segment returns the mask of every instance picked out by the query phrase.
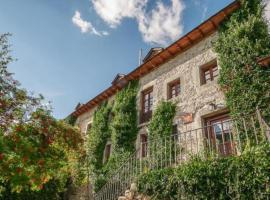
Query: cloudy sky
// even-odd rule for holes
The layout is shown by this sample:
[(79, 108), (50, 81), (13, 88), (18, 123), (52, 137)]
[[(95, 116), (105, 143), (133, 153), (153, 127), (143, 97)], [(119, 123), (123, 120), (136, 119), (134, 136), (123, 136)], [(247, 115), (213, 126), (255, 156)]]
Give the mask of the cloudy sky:
[[(13, 54), (18, 60), (10, 66), (10, 70), (15, 73), (15, 78), (21, 82), (23, 87), (36, 93), (41, 93), (51, 102), (54, 109), (54, 115), (58, 118), (62, 118), (72, 112), (77, 103), (87, 101), (109, 86), (117, 73), (127, 73), (138, 66), (139, 49), (143, 49), (144, 56), (150, 48), (158, 46), (165, 47), (183, 35), (233, 1), (231, 0), (103, 0), (0, 0), (0, 33), (9, 32), (13, 34), (11, 39)], [(266, 0), (268, 4), (266, 14), (270, 20), (270, 0)]]

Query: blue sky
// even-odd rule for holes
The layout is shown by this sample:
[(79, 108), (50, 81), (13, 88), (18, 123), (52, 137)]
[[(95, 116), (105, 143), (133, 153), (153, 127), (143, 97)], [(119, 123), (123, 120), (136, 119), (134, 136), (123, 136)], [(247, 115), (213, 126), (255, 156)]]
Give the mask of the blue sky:
[(108, 87), (117, 73), (127, 73), (137, 67), (139, 51), (142, 47), (144, 56), (151, 47), (160, 46), (166, 46), (233, 1), (230, 0), (122, 0), (0, 0), (0, 33), (10, 32), (14, 35), (10, 39), (12, 46), (13, 54), (18, 60), (10, 65), (10, 71), (15, 72), (15, 78), (20, 81), (23, 87), (30, 91), (43, 94), (52, 104), (56, 118), (63, 118), (73, 111), (78, 102), (86, 102)]

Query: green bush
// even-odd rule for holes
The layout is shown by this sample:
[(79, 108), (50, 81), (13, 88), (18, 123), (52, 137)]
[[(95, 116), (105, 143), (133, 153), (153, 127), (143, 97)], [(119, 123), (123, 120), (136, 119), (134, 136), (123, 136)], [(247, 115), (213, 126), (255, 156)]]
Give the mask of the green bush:
[(265, 144), (260, 146), (248, 149), (241, 156), (218, 158), (210, 158), (206, 160), (203, 160), (199, 158), (193, 158), (191, 161), (176, 168), (171, 168), (153, 171), (141, 175), (138, 179), (139, 189), (141, 193), (151, 196), (155, 196), (155, 198), (160, 200), (177, 199), (183, 198), (188, 199), (245, 199), (249, 200), (256, 199), (264, 199), (270, 196), (269, 180), (270, 176), (270, 144)]
[(110, 137), (111, 136), (109, 128), (109, 118), (111, 111), (111, 106), (106, 102), (102, 103), (95, 112), (91, 129), (89, 131), (88, 143), (87, 147), (88, 149), (89, 161), (91, 166), (94, 171), (99, 170), (102, 168), (103, 162), (103, 154), (105, 146), (107, 141)]
[(270, 72), (269, 68), (260, 66), (258, 63), (258, 59), (270, 55), (270, 37), (266, 21), (263, 17), (263, 10), (264, 8), (262, 0), (241, 0), (241, 8), (232, 14), (232, 16), (220, 27), (218, 40), (214, 43), (214, 49), (217, 54), (220, 67), (220, 74), (219, 83), (226, 96), (226, 102), (232, 116), (238, 117), (240, 113), (246, 113), (244, 114), (254, 113), (257, 107), (261, 109), (264, 117), (270, 121), (270, 80), (269, 78)]
[(47, 199), (54, 200), (62, 200), (64, 199), (65, 185), (62, 183), (56, 180), (52, 180), (45, 184), (43, 189), (39, 191), (23, 190), (19, 193), (15, 192), (12, 192), (12, 188), (9, 183), (5, 183), (1, 182), (0, 185), (3, 189), (3, 190), (0, 194), (0, 200), (49, 200)]
[(172, 134), (173, 123), (173, 119), (175, 115), (176, 109), (176, 105), (174, 104), (175, 103), (162, 101), (163, 102), (160, 102), (154, 113), (149, 125), (149, 136), (150, 140), (164, 137), (169, 136)]

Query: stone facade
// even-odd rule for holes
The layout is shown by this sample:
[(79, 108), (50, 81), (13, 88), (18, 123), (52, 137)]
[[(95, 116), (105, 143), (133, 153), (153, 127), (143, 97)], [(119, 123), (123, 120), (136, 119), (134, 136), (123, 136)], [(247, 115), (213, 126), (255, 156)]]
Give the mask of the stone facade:
[[(141, 111), (141, 99), (142, 91), (150, 87), (153, 87), (153, 109), (155, 109), (160, 101), (165, 100), (172, 101), (177, 103), (177, 113), (173, 122), (177, 124), (177, 128), (179, 133), (202, 127), (204, 123), (204, 118), (223, 112), (226, 112), (224, 96), (218, 85), (216, 79), (206, 84), (202, 84), (201, 79), (201, 67), (210, 62), (217, 59), (212, 47), (212, 42), (216, 40), (218, 33), (214, 33), (183, 53), (178, 55), (153, 71), (147, 74), (139, 79), (139, 89), (137, 97), (138, 119)], [(96, 109), (95, 108), (81, 115), (77, 119), (76, 124), (83, 133), (86, 133), (88, 124), (92, 122), (94, 113)], [(168, 83), (177, 79), (180, 79), (180, 86), (181, 90), (180, 95), (172, 99), (168, 100)], [(147, 123), (142, 124), (138, 124), (139, 130), (136, 145), (138, 148), (140, 144), (140, 135), (143, 134), (147, 135)], [(183, 113), (187, 114), (188, 122), (183, 120)], [(109, 101), (113, 101), (114, 96), (109, 99)]]
[[(160, 101), (167, 100), (168, 84), (172, 81), (180, 78), (180, 83), (181, 91), (180, 95), (168, 101), (177, 102), (177, 114), (173, 122), (178, 125), (178, 130), (182, 132), (202, 127), (203, 123), (203, 118), (210, 115), (213, 115), (218, 112), (223, 112), (225, 108), (224, 96), (218, 85), (216, 80), (206, 84), (201, 84), (201, 66), (202, 66), (216, 59), (216, 56), (212, 49), (212, 42), (218, 37), (215, 33), (190, 49), (176, 57), (140, 79), (139, 84), (140, 88), (139, 89), (137, 106), (140, 110), (140, 96), (142, 91), (153, 86), (153, 97), (154, 101), (153, 104), (154, 110)], [(181, 121), (181, 117), (179, 113), (189, 113), (192, 117), (192, 122), (183, 124)], [(139, 134), (147, 134), (146, 124), (139, 125), (141, 128)], [(217, 109), (213, 109), (210, 104), (219, 105)], [(139, 136), (137, 142), (139, 144)]]
[[(217, 38), (217, 34), (215, 33), (205, 39), (183, 53), (175, 57), (155, 70), (144, 76), (139, 81), (139, 91), (137, 97), (138, 118), (141, 111), (141, 95), (142, 91), (150, 87), (153, 87), (153, 108), (155, 108), (161, 100), (167, 100), (168, 88), (168, 83), (176, 79), (180, 79), (181, 94), (178, 96), (168, 101), (172, 101), (177, 102), (177, 114), (174, 120), (175, 124), (178, 124), (178, 130), (181, 132), (202, 127), (204, 117), (226, 110), (224, 100), (224, 96), (218, 85), (216, 80), (206, 84), (201, 84), (201, 66), (202, 66), (216, 59), (216, 56), (212, 49), (212, 43)], [(76, 123), (80, 128), (83, 133), (86, 133), (87, 125), (92, 122), (94, 112), (96, 108), (95, 108), (79, 116)], [(181, 113), (188, 113), (192, 118), (192, 123), (185, 123), (181, 122)], [(140, 128), (137, 141), (137, 146), (139, 142), (139, 134), (147, 134), (147, 123), (142, 124), (137, 124)], [(112, 101), (115, 97), (111, 97), (108, 101)], [(215, 109), (212, 105), (218, 105)]]

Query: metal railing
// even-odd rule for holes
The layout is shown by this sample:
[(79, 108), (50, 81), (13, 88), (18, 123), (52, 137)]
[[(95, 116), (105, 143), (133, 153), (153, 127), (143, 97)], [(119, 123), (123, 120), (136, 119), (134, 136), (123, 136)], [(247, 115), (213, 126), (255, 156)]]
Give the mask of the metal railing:
[(177, 166), (187, 162), (191, 157), (198, 156), (205, 158), (212, 156), (220, 157), (241, 155), (244, 150), (246, 145), (257, 145), (265, 142), (269, 142), (270, 136), (269, 138), (270, 131), (269, 127), (263, 120), (259, 112), (255, 115), (234, 119), (229, 119), (221, 122), (217, 122), (207, 126), (178, 133), (174, 135), (156, 139), (150, 139), (146, 142), (140, 144), (139, 148), (124, 162), (120, 168), (110, 175), (107, 179), (107, 183), (103, 186), (101, 190), (94, 195), (94, 200), (113, 200), (118, 199), (119, 196), (124, 195), (125, 190), (129, 188), (130, 184), (136, 181), (136, 177), (148, 171), (158, 169)]

